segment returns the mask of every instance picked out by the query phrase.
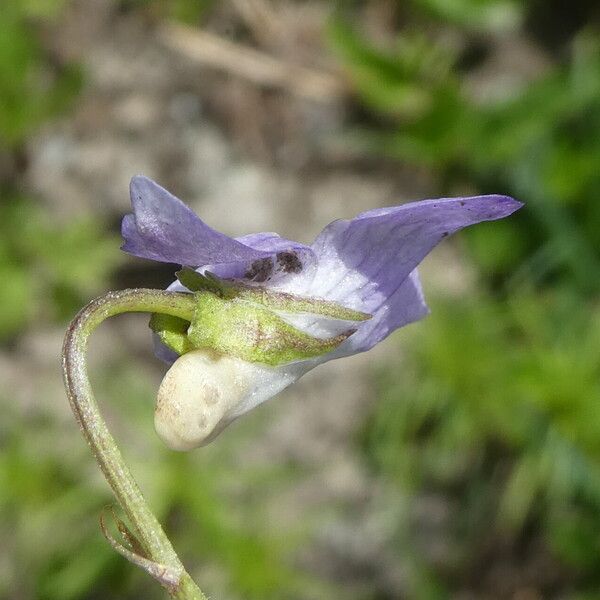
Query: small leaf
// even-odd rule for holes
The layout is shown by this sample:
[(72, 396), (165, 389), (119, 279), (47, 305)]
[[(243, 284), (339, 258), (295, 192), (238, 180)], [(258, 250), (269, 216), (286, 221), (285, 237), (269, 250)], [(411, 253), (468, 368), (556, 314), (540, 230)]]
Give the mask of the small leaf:
[(114, 506), (111, 506), (110, 509), (113, 519), (121, 535), (132, 551), (148, 559), (148, 557), (142, 546), (141, 542), (137, 538), (129, 529), (125, 523), (119, 518), (115, 511)]
[[(157, 581), (164, 587), (170, 590), (178, 587), (183, 573), (183, 567), (174, 567), (158, 563), (126, 547), (113, 538), (106, 526), (104, 518), (104, 512), (100, 514), (100, 528), (105, 538), (114, 550), (132, 563), (141, 568)], [(113, 516), (117, 521), (117, 526), (119, 529), (119, 522), (113, 512)], [(127, 535), (131, 535), (129, 531)]]

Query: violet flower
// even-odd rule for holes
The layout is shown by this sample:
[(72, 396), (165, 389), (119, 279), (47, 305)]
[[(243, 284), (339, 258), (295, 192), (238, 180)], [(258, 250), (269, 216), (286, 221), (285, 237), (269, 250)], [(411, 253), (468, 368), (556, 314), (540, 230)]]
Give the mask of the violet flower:
[(441, 240), (469, 225), (506, 217), (523, 205), (507, 196), (493, 195), (429, 200), (367, 211), (350, 220), (338, 220), (327, 225), (310, 246), (291, 241), (272, 233), (252, 234), (233, 239), (212, 229), (178, 199), (151, 180), (140, 176), (133, 178), (130, 189), (133, 212), (122, 220), (123, 250), (138, 257), (192, 267), (199, 276), (188, 270), (167, 289), (174, 292), (198, 292), (198, 321), (156, 319), (153, 326), (157, 334), (157, 355), (172, 365), (159, 390), (155, 422), (158, 434), (174, 449), (189, 449), (212, 440), (227, 424), (285, 388), (319, 363), (368, 350), (395, 330), (428, 314), (417, 270), (419, 263)]

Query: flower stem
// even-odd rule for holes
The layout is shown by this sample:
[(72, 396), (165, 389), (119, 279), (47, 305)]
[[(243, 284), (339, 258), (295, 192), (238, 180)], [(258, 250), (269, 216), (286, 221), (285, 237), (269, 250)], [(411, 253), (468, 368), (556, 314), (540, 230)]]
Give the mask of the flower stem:
[(63, 346), (63, 369), (65, 385), (71, 406), (77, 420), (107, 481), (135, 529), (136, 535), (147, 559), (157, 565), (181, 574), (176, 583), (161, 581), (173, 598), (184, 600), (206, 600), (205, 596), (187, 573), (158, 521), (148, 506), (136, 482), (132, 476), (100, 412), (92, 391), (87, 372), (86, 357), (87, 343), (90, 335), (101, 322), (112, 316), (126, 312), (140, 312), (163, 313), (191, 321), (195, 306), (193, 296), (189, 294), (183, 294), (147, 289), (130, 289), (111, 293), (94, 300), (81, 310), (69, 326)]

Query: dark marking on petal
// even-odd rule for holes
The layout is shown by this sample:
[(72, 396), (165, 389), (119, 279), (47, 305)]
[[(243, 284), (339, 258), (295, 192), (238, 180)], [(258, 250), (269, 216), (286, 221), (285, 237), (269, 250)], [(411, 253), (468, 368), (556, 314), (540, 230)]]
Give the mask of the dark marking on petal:
[(261, 283), (267, 281), (273, 270), (273, 260), (268, 257), (266, 258), (258, 259), (252, 262), (249, 269), (245, 273), (244, 278)]
[(302, 271), (303, 267), (302, 263), (295, 252), (287, 251), (276, 253), (277, 261), (283, 272), (288, 273), (299, 273)]
[(450, 234), (448, 233), (450, 232), (446, 231), (442, 233), (442, 238), (444, 238), (448, 236)]
[(465, 201), (460, 201), (460, 206), (462, 206), (460, 207), (465, 206)]

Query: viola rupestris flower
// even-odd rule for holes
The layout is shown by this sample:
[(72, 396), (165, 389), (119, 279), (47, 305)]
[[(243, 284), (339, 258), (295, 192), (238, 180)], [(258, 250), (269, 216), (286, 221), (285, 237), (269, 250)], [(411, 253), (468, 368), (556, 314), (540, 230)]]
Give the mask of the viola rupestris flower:
[(172, 365), (160, 386), (155, 416), (156, 429), (165, 442), (174, 449), (186, 450), (209, 442), (231, 421), (273, 396), (322, 362), (368, 350), (398, 328), (423, 318), (428, 313), (416, 266), (443, 239), (469, 225), (506, 217), (523, 205), (507, 196), (494, 195), (428, 200), (365, 212), (350, 220), (339, 220), (327, 225), (310, 246), (291, 241), (272, 233), (257, 233), (233, 239), (210, 228), (177, 198), (146, 177), (134, 177), (130, 187), (133, 212), (122, 220), (123, 250), (136, 256), (184, 266), (169, 291), (194, 294), (196, 310), (189, 320), (155, 314), (150, 323), (157, 338), (157, 355)]

